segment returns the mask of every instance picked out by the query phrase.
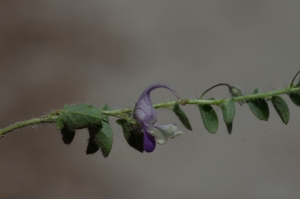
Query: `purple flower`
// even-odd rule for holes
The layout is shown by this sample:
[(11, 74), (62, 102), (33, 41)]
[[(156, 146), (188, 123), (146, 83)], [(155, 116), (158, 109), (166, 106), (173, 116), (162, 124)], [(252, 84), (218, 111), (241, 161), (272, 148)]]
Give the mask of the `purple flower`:
[(174, 138), (184, 133), (177, 130), (177, 126), (175, 124), (159, 125), (156, 124), (157, 119), (157, 115), (156, 111), (153, 107), (150, 96), (151, 91), (157, 88), (165, 88), (171, 90), (177, 98), (179, 98), (175, 91), (167, 85), (161, 84), (153, 84), (144, 90), (137, 102), (133, 114), (134, 118), (142, 128), (144, 135), (144, 139), (143, 143), (145, 152), (151, 152), (155, 149), (156, 143), (160, 144), (164, 144), (169, 138)]

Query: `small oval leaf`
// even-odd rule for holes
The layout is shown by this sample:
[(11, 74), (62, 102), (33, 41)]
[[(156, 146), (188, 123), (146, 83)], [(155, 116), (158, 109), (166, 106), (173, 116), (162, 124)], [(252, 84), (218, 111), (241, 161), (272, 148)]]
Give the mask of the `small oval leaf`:
[(129, 124), (126, 120), (122, 119), (119, 119), (115, 121), (122, 126), (124, 136), (128, 144), (135, 149), (142, 153), (143, 153), (144, 149), (143, 144), (144, 135), (140, 128), (139, 128), (136, 126)]
[(218, 128), (218, 117), (215, 111), (211, 105), (198, 105), (204, 125), (208, 132), (212, 133), (216, 133), (216, 132)]
[[(269, 108), (267, 103), (265, 99), (259, 98), (261, 99), (249, 100), (248, 99), (247, 103), (252, 113), (259, 119), (265, 121), (267, 121), (269, 117)], [(258, 89), (256, 87), (253, 94), (257, 94), (258, 93)]]
[(180, 108), (178, 103), (175, 103), (173, 107), (173, 110), (176, 115), (182, 123), (188, 130), (192, 130), (192, 128), (190, 124), (189, 120), (186, 115), (184, 111)]
[(283, 98), (279, 96), (273, 96), (271, 100), (276, 111), (280, 117), (283, 123), (286, 124), (288, 123), (290, 115), (289, 109), (287, 104)]
[(113, 135), (112, 130), (109, 123), (104, 121), (100, 122), (102, 123), (101, 134), (100, 132), (98, 138), (100, 141), (100, 148), (104, 157), (107, 157), (109, 154), (112, 148), (113, 140)]
[(267, 102), (263, 99), (257, 99), (255, 100), (251, 100), (247, 102), (249, 106), (250, 109), (255, 116), (259, 119), (264, 121), (268, 121), (269, 115), (269, 108)]
[(233, 98), (230, 99), (225, 101), (221, 104), (221, 107), (223, 111), (223, 117), (226, 124), (229, 123), (231, 123), (235, 115), (235, 107)]
[(104, 157), (107, 157), (112, 149), (113, 137), (112, 131), (110, 126), (109, 123), (105, 122), (106, 121), (101, 121), (101, 124), (99, 124), (92, 126), (88, 127), (90, 138), (88, 143), (87, 154), (95, 153), (100, 148)]
[(300, 106), (300, 93), (290, 93), (289, 96), (291, 100), (295, 105)]

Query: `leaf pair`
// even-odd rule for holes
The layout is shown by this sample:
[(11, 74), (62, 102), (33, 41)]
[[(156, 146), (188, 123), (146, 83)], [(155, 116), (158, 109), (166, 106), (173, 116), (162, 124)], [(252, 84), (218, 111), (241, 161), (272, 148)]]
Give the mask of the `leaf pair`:
[(88, 128), (90, 136), (86, 153), (88, 154), (92, 154), (96, 152), (101, 149), (103, 156), (106, 157), (108, 156), (111, 150), (113, 141), (113, 136), (111, 128), (109, 124), (109, 119), (107, 115), (103, 116), (102, 117), (101, 110), (108, 110), (109, 108), (106, 103), (100, 110), (92, 105), (82, 104), (78, 104), (70, 106), (66, 105), (63, 107), (65, 108), (60, 111), (58, 116), (56, 120), (57, 129), (61, 131), (63, 140), (65, 144), (69, 144), (73, 141), (75, 134), (76, 129)]
[[(212, 106), (207, 104), (208, 105), (198, 105), (203, 122), (206, 129), (211, 133), (216, 133), (216, 132), (218, 129), (218, 117), (215, 111)], [(225, 124), (226, 122), (227, 129), (229, 134), (231, 134), (232, 128), (232, 122), (235, 115), (235, 107), (233, 98), (226, 100), (219, 106), (222, 108), (223, 113), (223, 117)]]
[[(264, 121), (268, 121), (269, 115), (269, 108), (267, 103), (265, 99), (261, 98), (253, 100), (251, 100), (247, 101), (248, 104), (250, 109), (255, 116), (259, 119)], [(276, 111), (280, 117), (283, 123), (286, 124), (288, 123), (290, 115), (289, 109), (287, 104), (283, 98), (279, 96), (275, 95), (276, 96), (272, 96), (271, 101)], [(254, 94), (256, 94), (258, 93), (258, 89), (256, 88), (255, 87)]]

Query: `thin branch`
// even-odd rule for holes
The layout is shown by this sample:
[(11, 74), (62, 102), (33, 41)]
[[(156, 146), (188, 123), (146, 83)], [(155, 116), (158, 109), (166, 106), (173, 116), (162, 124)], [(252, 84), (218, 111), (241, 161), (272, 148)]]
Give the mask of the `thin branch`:
[[(0, 140), (7, 133), (28, 126), (44, 123), (55, 123), (56, 121), (57, 115), (59, 114), (59, 110), (49, 113), (49, 115), (45, 116), (24, 121), (18, 122), (2, 129), (0, 129)], [(167, 102), (159, 103), (153, 105), (154, 108), (167, 108), (174, 105), (176, 103), (184, 105), (203, 105), (207, 104), (212, 105), (219, 105), (224, 101), (228, 99), (207, 100), (199, 99), (181, 99), (179, 100), (171, 101)], [(248, 100), (252, 100), (262, 98), (269, 98), (275, 95), (290, 94), (288, 93), (300, 92), (300, 87), (292, 88), (287, 87), (287, 88), (279, 90), (262, 93), (247, 95), (236, 97), (234, 99), (235, 102), (239, 102)], [(133, 111), (133, 108), (123, 108), (125, 109), (112, 110), (102, 111), (102, 114), (116, 117), (123, 118), (123, 114), (129, 113)]]

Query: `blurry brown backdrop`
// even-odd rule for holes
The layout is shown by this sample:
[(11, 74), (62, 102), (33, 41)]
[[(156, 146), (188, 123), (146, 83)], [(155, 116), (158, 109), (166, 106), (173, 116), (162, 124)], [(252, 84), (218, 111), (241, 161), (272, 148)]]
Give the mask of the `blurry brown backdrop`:
[[(286, 86), (300, 67), (300, 1), (267, 0), (263, 1), (253, 0), (152, 1), (52, 0), (0, 0), (0, 128), (15, 122), (40, 116), (52, 110), (63, 108), (63, 104), (88, 103), (101, 107), (106, 101), (114, 108), (133, 106), (143, 89), (152, 83), (162, 82), (171, 85), (182, 98), (197, 97), (207, 88), (217, 83), (226, 82), (241, 87), (244, 93), (251, 93), (257, 86), (262, 92)], [(299, 197), (300, 188), (300, 109), (290, 102), (291, 118), (287, 126), (282, 123), (270, 103), (271, 114), (268, 122), (258, 121), (246, 105), (238, 106), (232, 135), (228, 135), (219, 109), (220, 126), (217, 134), (211, 135), (204, 128), (197, 107), (184, 107), (191, 121), (193, 132), (186, 130), (171, 111), (159, 110), (159, 123), (178, 123), (180, 128), (185, 131), (184, 135), (157, 148), (152, 154), (140, 154), (126, 144), (119, 126), (112, 120), (114, 135), (114, 144), (110, 156), (104, 160), (100, 152), (90, 156), (85, 155), (88, 136), (86, 130), (79, 130), (71, 146), (64, 145), (58, 132), (53, 124), (25, 128), (9, 134), (0, 141), (0, 199), (21, 198), (26, 199), (105, 198), (170, 198), (175, 199), (190, 198), (251, 199), (255, 198), (290, 199)], [(175, 98), (169, 91), (161, 89), (152, 93), (153, 102), (158, 102)], [(218, 87), (206, 97), (227, 97), (227, 89)]]

